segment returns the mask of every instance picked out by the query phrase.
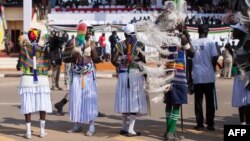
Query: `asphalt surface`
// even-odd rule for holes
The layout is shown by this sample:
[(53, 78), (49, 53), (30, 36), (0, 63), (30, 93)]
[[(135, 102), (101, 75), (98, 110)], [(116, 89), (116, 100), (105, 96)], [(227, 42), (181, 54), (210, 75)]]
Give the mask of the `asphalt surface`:
[[(93, 137), (88, 137), (84, 135), (88, 128), (87, 124), (81, 126), (85, 129), (80, 133), (66, 133), (66, 131), (72, 127), (72, 123), (69, 120), (67, 112), (68, 110), (68, 104), (64, 106), (65, 116), (58, 116), (55, 111), (52, 113), (47, 115), (46, 128), (48, 135), (44, 138), (39, 138), (39, 114), (32, 114), (32, 129), (33, 133), (31, 141), (37, 141), (80, 141), (84, 140), (95, 141), (159, 141), (164, 139), (162, 137), (165, 130), (165, 115), (164, 111), (165, 105), (161, 102), (157, 103), (151, 102), (151, 116), (139, 117), (135, 125), (135, 130), (141, 132), (143, 136), (133, 137), (126, 137), (119, 134), (121, 126), (121, 115), (114, 112), (114, 104), (115, 94), (116, 78), (98, 78), (99, 106), (99, 111), (107, 115), (104, 117), (98, 117), (96, 120), (96, 133)], [(216, 111), (215, 124), (216, 131), (210, 131), (206, 130), (202, 131), (197, 131), (193, 130), (193, 126), (195, 126), (195, 121), (193, 95), (189, 95), (189, 103), (183, 106), (183, 113), (184, 129), (182, 133), (180, 121), (178, 121), (177, 130), (177, 135), (184, 141), (223, 141), (223, 128), (224, 124), (239, 124), (238, 113), (237, 109), (231, 107), (231, 102), (233, 79), (217, 79), (216, 85), (218, 100), (218, 110)], [(18, 89), (19, 77), (4, 77), (0, 79), (0, 141), (21, 141), (28, 140), (22, 137), (25, 132), (25, 124), (24, 117), (20, 112), (20, 99), (18, 93)], [(53, 104), (60, 100), (67, 92), (66, 90), (62, 91), (57, 90), (53, 90), (51, 96)], [(63, 82), (62, 77), (60, 82), (62, 87)], [(154, 95), (150, 96), (154, 98)]]

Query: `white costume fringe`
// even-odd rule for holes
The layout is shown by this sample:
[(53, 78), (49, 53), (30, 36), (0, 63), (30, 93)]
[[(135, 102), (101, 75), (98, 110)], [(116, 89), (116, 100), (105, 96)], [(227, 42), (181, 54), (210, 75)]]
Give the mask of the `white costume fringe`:
[[(140, 115), (146, 115), (148, 112), (148, 104), (145, 91), (144, 88), (144, 78), (142, 74), (140, 74), (138, 69), (132, 69), (131, 68), (129, 76), (127, 72), (121, 73), (118, 74), (118, 80), (116, 88), (115, 107), (115, 112), (122, 113), (137, 113)], [(128, 76), (129, 78), (129, 84), (130, 88), (128, 88)]]
[(37, 83), (33, 81), (33, 76), (23, 75), (20, 80), (19, 93), (21, 97), (21, 113), (26, 114), (42, 111), (44, 111), (48, 113), (51, 113), (52, 111), (51, 99), (50, 95), (51, 91), (50, 90), (48, 76), (41, 76), (43, 75), (38, 76), (38, 81)]

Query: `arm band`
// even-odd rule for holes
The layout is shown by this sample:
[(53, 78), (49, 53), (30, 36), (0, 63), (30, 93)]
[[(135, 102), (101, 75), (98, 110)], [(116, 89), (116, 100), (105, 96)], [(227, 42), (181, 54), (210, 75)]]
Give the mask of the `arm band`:
[(188, 44), (187, 44), (183, 46), (183, 49), (186, 50), (190, 49), (192, 47)]

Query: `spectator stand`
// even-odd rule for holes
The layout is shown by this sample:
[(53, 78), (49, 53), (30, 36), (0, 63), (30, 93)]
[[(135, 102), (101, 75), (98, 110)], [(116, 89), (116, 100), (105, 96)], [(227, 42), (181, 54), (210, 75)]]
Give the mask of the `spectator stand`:
[(76, 11), (84, 11), (82, 12), (87, 13), (87, 11), (94, 12), (99, 12), (104, 11), (106, 13), (120, 13), (121, 10), (122, 14), (124, 12), (128, 12), (139, 11), (143, 12), (144, 11), (162, 11), (162, 9), (160, 8), (125, 8), (117, 6), (118, 7), (112, 7), (98, 8), (86, 7), (76, 8), (72, 8), (68, 7), (64, 8), (56, 7), (52, 9), (52, 11), (57, 12), (70, 12), (70, 11), (74, 13)]

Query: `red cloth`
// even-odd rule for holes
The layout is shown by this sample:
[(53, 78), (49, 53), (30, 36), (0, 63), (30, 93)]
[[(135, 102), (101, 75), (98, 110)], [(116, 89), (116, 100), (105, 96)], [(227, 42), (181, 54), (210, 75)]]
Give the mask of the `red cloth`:
[(106, 37), (104, 36), (100, 36), (99, 39), (99, 43), (101, 47), (106, 47)]

